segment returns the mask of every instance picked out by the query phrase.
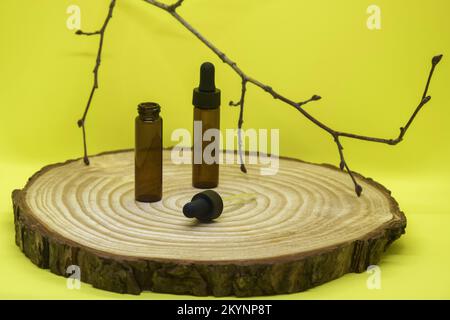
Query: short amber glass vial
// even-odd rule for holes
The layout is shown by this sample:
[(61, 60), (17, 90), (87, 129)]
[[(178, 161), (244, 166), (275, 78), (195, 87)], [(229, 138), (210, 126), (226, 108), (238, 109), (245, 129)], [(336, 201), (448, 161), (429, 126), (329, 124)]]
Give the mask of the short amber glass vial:
[(163, 122), (160, 116), (160, 108), (159, 104), (151, 102), (147, 102), (139, 104), (138, 109), (138, 115), (135, 120), (135, 200), (142, 202), (155, 202), (162, 199), (162, 167), (163, 163), (162, 150), (162, 128)]

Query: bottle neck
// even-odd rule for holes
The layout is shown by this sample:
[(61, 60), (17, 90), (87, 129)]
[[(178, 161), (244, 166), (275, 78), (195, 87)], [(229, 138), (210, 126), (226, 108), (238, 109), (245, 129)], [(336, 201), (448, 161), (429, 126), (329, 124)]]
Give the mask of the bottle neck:
[(159, 104), (151, 102), (145, 102), (147, 103), (142, 103), (138, 105), (138, 112), (140, 120), (145, 121), (155, 121), (159, 119), (160, 108)]

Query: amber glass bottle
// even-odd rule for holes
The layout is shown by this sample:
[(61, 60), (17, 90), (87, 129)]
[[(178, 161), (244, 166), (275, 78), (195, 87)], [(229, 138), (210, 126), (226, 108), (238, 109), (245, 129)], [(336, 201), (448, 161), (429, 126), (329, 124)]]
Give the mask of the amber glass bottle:
[(136, 118), (135, 123), (135, 200), (142, 202), (155, 202), (161, 200), (162, 196), (162, 119), (159, 115), (160, 111), (160, 106), (156, 103), (149, 102), (139, 104), (138, 109), (139, 114)]
[[(200, 83), (199, 87), (194, 89), (193, 95), (194, 115), (194, 132), (192, 170), (192, 183), (194, 187), (199, 188), (208, 189), (217, 187), (219, 180), (219, 170), (218, 155), (213, 151), (211, 157), (216, 161), (206, 160), (204, 157), (205, 148), (209, 145), (210, 150), (219, 150), (220, 141), (214, 137), (209, 141), (203, 141), (204, 133), (209, 129), (220, 129), (220, 90), (215, 87), (215, 69), (212, 63), (206, 62), (202, 64), (200, 72)], [(201, 125), (201, 130), (198, 129)]]

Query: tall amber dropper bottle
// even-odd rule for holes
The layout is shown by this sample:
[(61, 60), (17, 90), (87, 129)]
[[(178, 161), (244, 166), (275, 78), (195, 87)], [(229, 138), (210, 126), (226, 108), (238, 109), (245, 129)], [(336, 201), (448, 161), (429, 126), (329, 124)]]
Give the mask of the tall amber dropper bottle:
[(138, 109), (139, 114), (135, 120), (135, 200), (142, 202), (155, 202), (161, 200), (162, 196), (162, 119), (159, 114), (160, 112), (160, 106), (156, 103), (149, 102), (139, 104)]
[[(216, 188), (219, 180), (219, 150), (220, 142), (218, 136), (211, 137), (211, 141), (205, 141), (204, 134), (209, 129), (220, 130), (220, 113), (221, 91), (215, 87), (215, 71), (214, 66), (211, 62), (206, 62), (201, 65), (200, 72), (200, 82), (199, 87), (194, 89), (193, 94), (194, 116), (194, 133), (192, 167), (192, 181), (193, 187), (205, 189)], [(208, 145), (208, 150), (213, 150), (208, 156), (204, 151)]]

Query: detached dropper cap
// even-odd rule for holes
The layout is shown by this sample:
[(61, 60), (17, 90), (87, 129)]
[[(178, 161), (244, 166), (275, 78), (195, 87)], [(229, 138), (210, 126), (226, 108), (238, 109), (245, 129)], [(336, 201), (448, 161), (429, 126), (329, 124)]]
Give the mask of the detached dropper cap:
[(193, 94), (193, 105), (198, 108), (205, 109), (217, 109), (220, 105), (221, 97), (220, 90), (215, 87), (215, 68), (213, 64), (209, 62), (206, 62), (201, 65), (200, 72), (200, 80), (199, 87), (194, 89)]
[(196, 218), (202, 222), (208, 222), (219, 217), (223, 210), (223, 202), (221, 196), (216, 192), (212, 190), (206, 190), (196, 194), (191, 200), (191, 202), (186, 203), (183, 208), (183, 213), (186, 217), (191, 218)]

